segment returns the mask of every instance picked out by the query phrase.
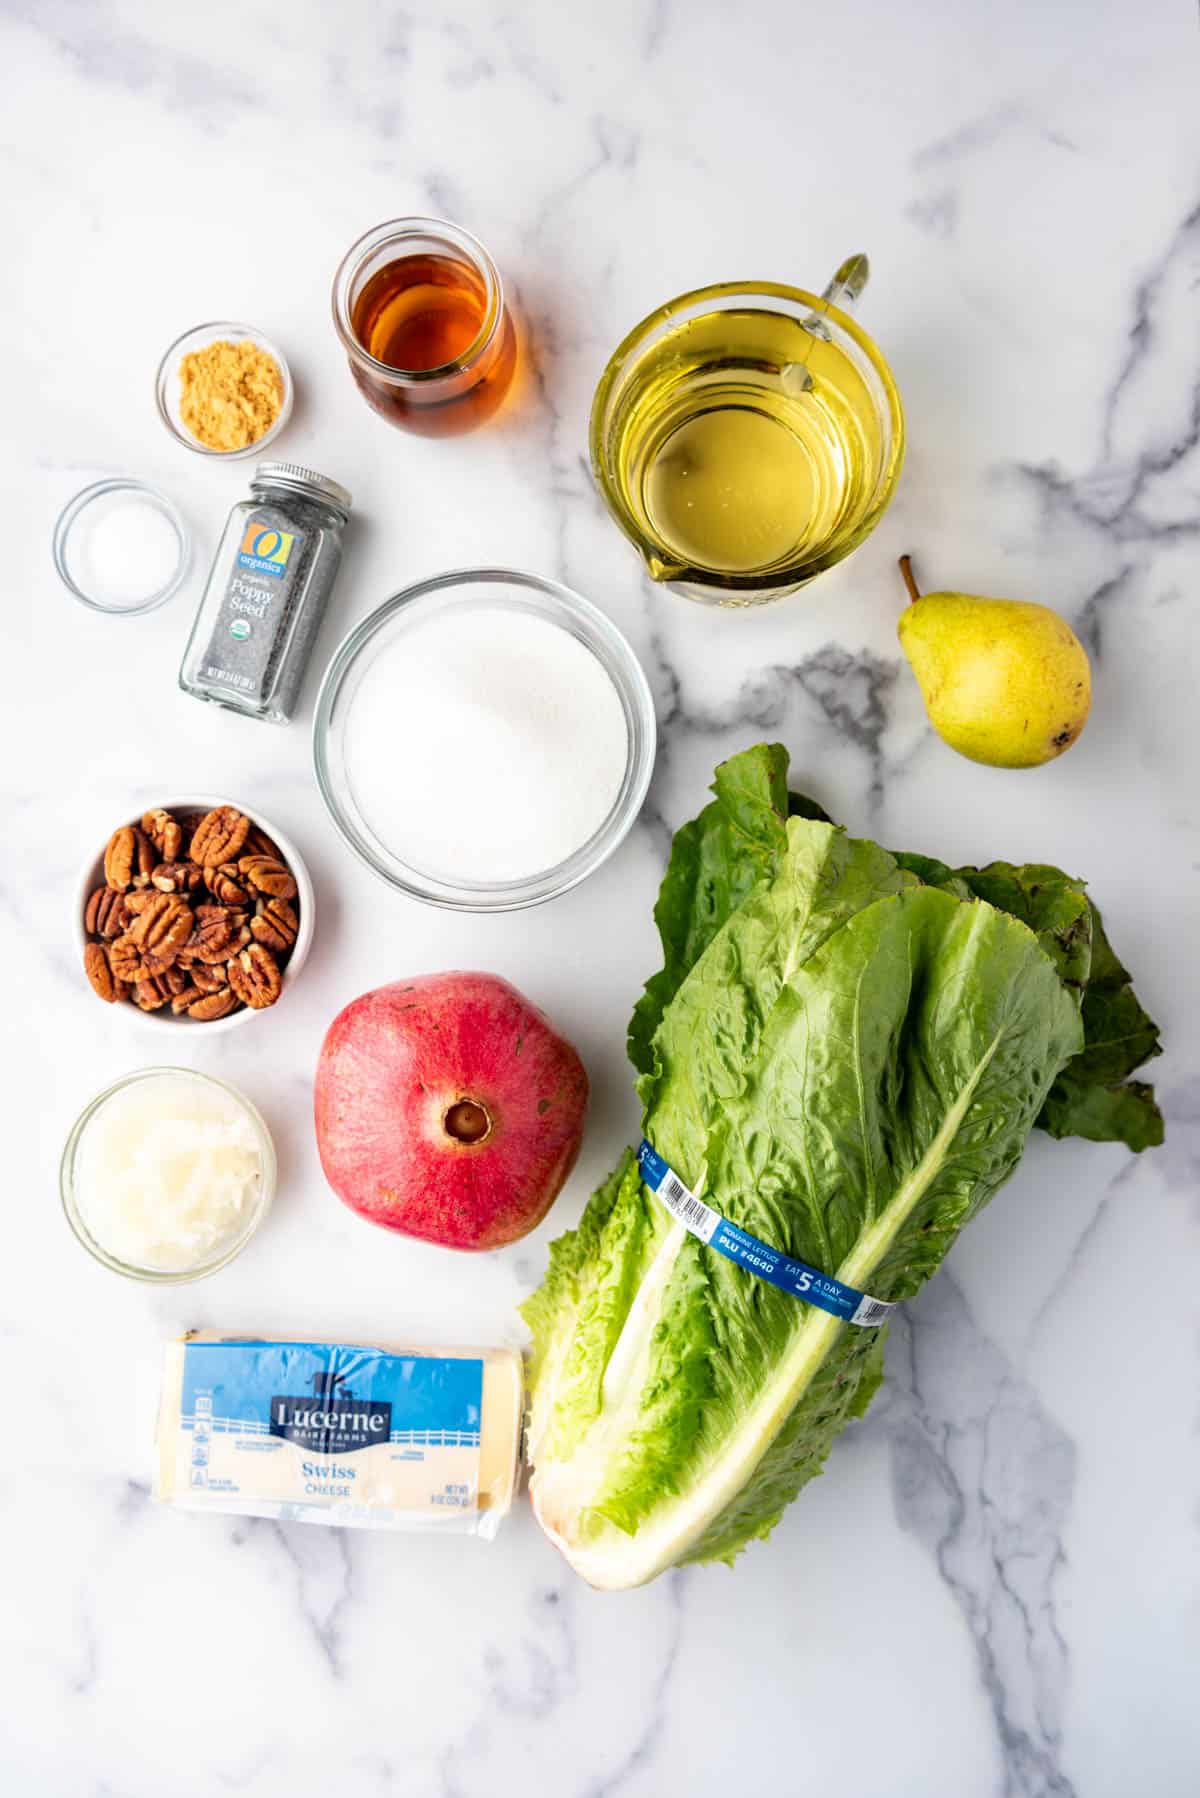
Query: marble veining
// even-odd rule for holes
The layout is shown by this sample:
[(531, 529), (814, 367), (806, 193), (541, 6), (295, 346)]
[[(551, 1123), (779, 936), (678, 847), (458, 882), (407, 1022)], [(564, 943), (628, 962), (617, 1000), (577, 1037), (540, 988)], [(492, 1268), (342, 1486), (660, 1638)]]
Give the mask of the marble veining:
[(979, 1672), (993, 1717), (1005, 1798), (1044, 1793), (1073, 1798), (1078, 1790), (1059, 1765), (1070, 1648), (1059, 1621), (1059, 1578), (1065, 1557), (1062, 1542), (1076, 1478), (1076, 1451), (1070, 1437), (1040, 1404), (1035, 1391), (975, 1325), (952, 1275), (947, 1271), (907, 1308), (889, 1357), (889, 1375), (879, 1419), (890, 1439), (897, 1520), (927, 1548), (974, 1641)]
[[(534, 1789), (573, 1798), (713, 1798), (744, 1789), (899, 1798), (1184, 1798), (1196, 1785), (1196, 1273), (1200, 1171), (1196, 557), (1200, 523), (1200, 39), (1194, 10), (1166, 0), (812, 8), (679, 0), (264, 9), (215, 0), (202, 11), (135, 0), (0, 0), (6, 372), (3, 837), (6, 1221), (0, 1352), (22, 1418), (0, 1473), (0, 1788), (26, 1798), (290, 1798), (339, 1788), (374, 1798), (489, 1798)], [(163, 1514), (150, 1500), (146, 1404), (163, 1338), (188, 1326), (436, 1341), (519, 1341), (515, 1307), (637, 1123), (624, 1025), (656, 953), (650, 914), (672, 830), (700, 807), (716, 761), (763, 736), (788, 745), (795, 781), (852, 830), (955, 861), (1050, 859), (1086, 875), (1167, 1043), (1154, 1074), (1170, 1132), (1153, 1155), (1035, 1137), (1018, 1172), (894, 1326), (883, 1392), (773, 1535), (730, 1570), (689, 1568), (623, 1596), (597, 1595), (572, 1577), (522, 1509), (490, 1547)], [(288, 350), (299, 400), (280, 453), (330, 472), (356, 494), (343, 581), (315, 657), (398, 587), (449, 566), (504, 562), (554, 575), (601, 603), (630, 635), (656, 694), (660, 752), (648, 806), (620, 853), (582, 888), (531, 915), (466, 921), (393, 900), (345, 855), (314, 794), (305, 718), (279, 732), (203, 709), (176, 691), (175, 670), (221, 520), (248, 473), (192, 459), (160, 430), (150, 388), (161, 348), (194, 321), (245, 317)], [(245, 794), (300, 841), (318, 887), (317, 941), (283, 1018), (178, 1053), (248, 1089), (274, 1130), (282, 1179), (269, 1224), (241, 1260), (201, 1286), (146, 1292), (86, 1262), (57, 1211), (56, 1162), (70, 1121), (103, 1082), (162, 1050), (150, 1033), (96, 1005), (75, 968), (66, 919), (77, 871), (118, 814), (188, 786)], [(874, 268), (859, 315), (887, 352), (907, 407), (908, 463), (890, 513), (852, 558), (795, 600), (747, 614), (710, 611), (653, 586), (598, 501), (587, 464), (587, 408), (606, 356), (652, 306), (707, 280), (770, 277), (817, 289), (859, 247)], [(578, 1042), (594, 1081), (593, 1117), (580, 1166), (544, 1228), (504, 1254), (462, 1259), (375, 1235), (331, 1199), (312, 1149), (309, 1086), (323, 1028), (347, 998), (389, 977), (472, 963), (513, 978)], [(520, 320), (523, 373), (502, 416), (473, 438), (433, 445), (391, 431), (361, 406), (328, 322), (328, 283), (346, 244), (378, 219), (422, 210), (452, 216), (489, 244)], [(1070, 616), (1096, 660), (1094, 719), (1069, 757), (1033, 775), (1005, 776), (955, 759), (932, 733), (894, 635), (905, 550), (925, 584), (1046, 599)], [(148, 619), (114, 623), (82, 614), (55, 583), (48, 546), (56, 511), (87, 481), (116, 472), (155, 480), (184, 508), (197, 542), (184, 593)]]

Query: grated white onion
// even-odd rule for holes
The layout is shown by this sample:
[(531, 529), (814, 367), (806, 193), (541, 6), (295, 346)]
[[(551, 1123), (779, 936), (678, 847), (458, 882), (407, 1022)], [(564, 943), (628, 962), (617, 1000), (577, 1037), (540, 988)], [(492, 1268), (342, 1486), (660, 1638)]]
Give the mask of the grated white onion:
[(216, 1259), (249, 1225), (262, 1189), (263, 1170), (260, 1138), (252, 1117), (234, 1094), (184, 1073), (166, 1072), (132, 1082), (105, 1101), (86, 1124), (75, 1161), (75, 1198), (81, 1220), (94, 1241), (110, 1255), (129, 1266), (156, 1272), (187, 1272)]

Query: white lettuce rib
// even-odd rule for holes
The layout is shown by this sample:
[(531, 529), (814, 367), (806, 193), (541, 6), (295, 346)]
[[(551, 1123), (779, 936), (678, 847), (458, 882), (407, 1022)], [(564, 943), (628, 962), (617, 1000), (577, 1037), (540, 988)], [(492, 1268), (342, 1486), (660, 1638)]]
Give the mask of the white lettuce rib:
[(570, 1559), (569, 1537), (563, 1533), (575, 1517), (594, 1501), (610, 1469), (613, 1450), (635, 1425), (649, 1369), (651, 1342), (664, 1295), (686, 1234), (682, 1225), (674, 1224), (658, 1249), (625, 1320), (603, 1376), (601, 1411), (569, 1459), (537, 1465), (530, 1482), (531, 1501), (541, 1526)]

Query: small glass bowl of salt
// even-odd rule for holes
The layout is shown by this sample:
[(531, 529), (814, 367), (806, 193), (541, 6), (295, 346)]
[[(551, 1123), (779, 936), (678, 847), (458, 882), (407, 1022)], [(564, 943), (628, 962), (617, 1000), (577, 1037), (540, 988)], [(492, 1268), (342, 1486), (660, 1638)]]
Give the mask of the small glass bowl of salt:
[(162, 604), (177, 591), (186, 574), (190, 556), (190, 538), (186, 524), (174, 504), (162, 492), (134, 478), (114, 478), (97, 482), (77, 494), (60, 514), (53, 533), (53, 557), (58, 574), (73, 596), (91, 609), (109, 615), (139, 616)]

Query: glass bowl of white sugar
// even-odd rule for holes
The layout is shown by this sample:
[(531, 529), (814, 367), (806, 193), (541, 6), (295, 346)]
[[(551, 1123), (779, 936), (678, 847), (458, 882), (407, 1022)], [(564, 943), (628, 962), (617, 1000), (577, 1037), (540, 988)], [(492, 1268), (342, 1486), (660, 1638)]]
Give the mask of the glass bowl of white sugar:
[(391, 887), (422, 901), (461, 911), (506, 911), (545, 902), (579, 883), (614, 851), (638, 816), (653, 770), (656, 718), (646, 676), (625, 637), (601, 610), (558, 583), (527, 573), (487, 568), (452, 572), (418, 583), (393, 597), (350, 632), (334, 656), (321, 687), (313, 727), (317, 783), (340, 834), (358, 857)]

